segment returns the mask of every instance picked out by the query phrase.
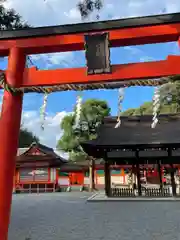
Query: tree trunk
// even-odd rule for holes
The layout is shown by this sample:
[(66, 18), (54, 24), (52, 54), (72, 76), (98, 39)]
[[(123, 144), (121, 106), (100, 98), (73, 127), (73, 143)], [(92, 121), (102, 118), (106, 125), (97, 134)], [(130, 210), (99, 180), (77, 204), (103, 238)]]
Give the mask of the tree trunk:
[(95, 190), (94, 175), (95, 168), (95, 164), (94, 159), (90, 159), (89, 162), (89, 190), (91, 193), (94, 189)]

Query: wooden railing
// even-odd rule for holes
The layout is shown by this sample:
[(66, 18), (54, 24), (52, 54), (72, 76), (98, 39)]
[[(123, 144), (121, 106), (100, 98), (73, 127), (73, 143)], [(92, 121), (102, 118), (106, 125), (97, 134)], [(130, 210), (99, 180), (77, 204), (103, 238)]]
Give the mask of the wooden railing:
[(171, 196), (170, 189), (168, 188), (162, 188), (164, 189), (158, 188), (143, 188), (142, 191), (142, 195), (144, 195), (146, 197), (169, 197)]
[[(169, 188), (162, 188), (164, 189), (156, 188), (142, 188), (142, 197), (168, 197), (172, 196)], [(111, 188), (111, 196), (114, 197), (133, 197), (138, 196), (135, 194), (135, 190), (131, 188)]]
[(56, 191), (55, 186), (55, 184), (20, 184), (20, 185), (16, 187), (16, 193), (41, 193), (50, 192), (54, 192)]
[(135, 194), (133, 189), (131, 188), (113, 188), (112, 187), (111, 192), (112, 197), (135, 197)]

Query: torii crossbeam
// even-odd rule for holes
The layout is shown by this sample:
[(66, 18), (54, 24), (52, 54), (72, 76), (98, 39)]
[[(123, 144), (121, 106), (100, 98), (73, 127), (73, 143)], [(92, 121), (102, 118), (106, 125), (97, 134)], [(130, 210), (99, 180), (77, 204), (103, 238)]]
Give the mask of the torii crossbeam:
[[(144, 17), (100, 22), (96, 23), (89, 23), (51, 27), (36, 28), (12, 31), (1, 31), (0, 38), (0, 56), (8, 56), (8, 67), (6, 73), (7, 84), (16, 89), (22, 89), (27, 90), (34, 87), (41, 90), (44, 87), (49, 87), (58, 86), (73, 84), (106, 83), (120, 82), (141, 79), (165, 77), (180, 74), (180, 56), (169, 56), (166, 60), (157, 62), (141, 63), (118, 65), (112, 66), (112, 73), (105, 74), (87, 75), (85, 68), (47, 70), (25, 69), (26, 55), (33, 54), (71, 51), (84, 50), (84, 35), (94, 33), (109, 32), (110, 47), (115, 47), (177, 41), (179, 41), (180, 31), (180, 13), (172, 14)], [(5, 90), (4, 93), (0, 125), (0, 187), (0, 240), (7, 240), (11, 206), (13, 185), (13, 178), (15, 167), (15, 162), (17, 150), (22, 108), (23, 92), (17, 92), (14, 94), (10, 91)]]

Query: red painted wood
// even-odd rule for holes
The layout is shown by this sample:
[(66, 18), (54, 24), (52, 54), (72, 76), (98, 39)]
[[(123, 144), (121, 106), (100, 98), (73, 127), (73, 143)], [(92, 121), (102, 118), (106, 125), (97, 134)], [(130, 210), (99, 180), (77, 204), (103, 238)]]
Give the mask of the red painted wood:
[(51, 182), (51, 168), (48, 168), (48, 182)]
[[(11, 206), (13, 185), (13, 179), (15, 168), (15, 163), (18, 145), (19, 133), (21, 118), (22, 107), (23, 95), (19, 94), (14, 95), (5, 90), (4, 94), (2, 108), (0, 124), (0, 143), (1, 141), (0, 148), (0, 202), (0, 240), (8, 240), (8, 227), (9, 223)], [(23, 73), (25, 65), (25, 56), (21, 50), (17, 48), (14, 48), (10, 50), (9, 58), (7, 76), (8, 81), (12, 86), (20, 84), (23, 79), (22, 73)]]
[(71, 173), (69, 176), (71, 186), (72, 185), (83, 185), (84, 183), (84, 173)]
[[(82, 33), (78, 34), (64, 34), (51, 36), (27, 38), (23, 38), (10, 40), (0, 40), (0, 56), (4, 56), (8, 55), (9, 49), (13, 47), (19, 47), (25, 50), (27, 54), (34, 54), (56, 52), (62, 52), (69, 51), (84, 50), (84, 34), (88, 33)], [(173, 24), (168, 24), (153, 26), (147, 26), (127, 28), (116, 30), (108, 30), (109, 34), (110, 42), (111, 47), (115, 47), (124, 46), (145, 44), (166, 42), (177, 41), (180, 35), (180, 23), (171, 23)]]
[(85, 68), (56, 69), (54, 70), (36, 70), (35, 68), (31, 68), (25, 71), (23, 84), (21, 85), (22, 87), (39, 86), (44, 86), (66, 84), (75, 84), (82, 83), (86, 84), (91, 83), (109, 83), (128, 80), (136, 80), (148, 78), (155, 78), (168, 76), (180, 74), (180, 67), (179, 69), (180, 61), (180, 56), (168, 56), (166, 60), (150, 62), (145, 62), (129, 64), (112, 65), (112, 74), (105, 74), (87, 75), (87, 69)]
[(56, 184), (58, 184), (59, 175), (58, 174), (58, 169), (56, 169)]

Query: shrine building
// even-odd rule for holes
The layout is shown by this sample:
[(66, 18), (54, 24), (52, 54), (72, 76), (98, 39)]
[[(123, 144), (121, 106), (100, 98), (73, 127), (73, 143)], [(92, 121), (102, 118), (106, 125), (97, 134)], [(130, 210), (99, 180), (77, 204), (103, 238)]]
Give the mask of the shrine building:
[[(172, 114), (168, 115), (159, 115), (159, 120), (155, 128), (151, 128), (152, 120), (152, 115), (121, 117), (121, 125), (117, 128), (115, 128), (117, 122), (117, 118), (109, 117), (105, 118), (103, 123), (99, 129), (97, 138), (81, 145), (88, 155), (98, 158), (103, 158), (105, 162), (104, 166), (105, 176), (105, 192), (108, 197), (115, 197), (128, 196), (132, 197), (139, 196), (176, 196), (180, 194), (179, 186), (180, 148), (180, 114)], [(126, 189), (113, 183), (110, 170), (112, 165), (116, 166), (117, 165), (132, 166), (131, 171), (131, 177), (129, 185)], [(158, 187), (153, 188), (149, 185), (142, 183), (141, 172), (144, 171), (148, 174), (148, 169), (153, 167), (159, 174), (153, 177), (160, 179), (155, 183), (158, 183)], [(164, 181), (165, 172), (168, 174), (167, 181)]]
[[(81, 186), (88, 190), (89, 186), (89, 162), (87, 161), (74, 163), (63, 158), (57, 150), (48, 147), (38, 143), (34, 143), (28, 148), (19, 148), (16, 161), (16, 169), (14, 177), (14, 192), (30, 193), (37, 192), (45, 192), (66, 191), (69, 186), (75, 187), (80, 189)], [(128, 171), (131, 166), (123, 165), (125, 166), (119, 166), (117, 165), (112, 167), (111, 171), (112, 181), (117, 183), (124, 184), (127, 182)], [(96, 160), (94, 174), (95, 178), (94, 180), (96, 189), (104, 189), (104, 160)]]

